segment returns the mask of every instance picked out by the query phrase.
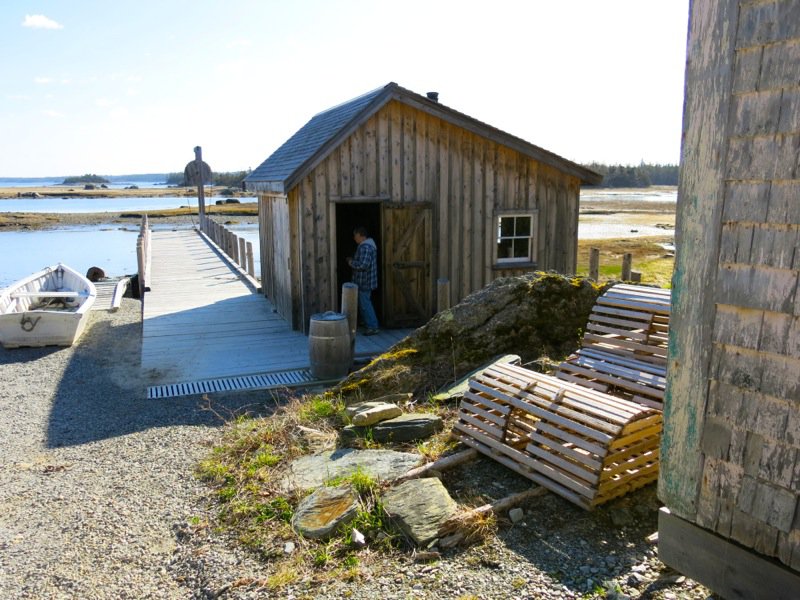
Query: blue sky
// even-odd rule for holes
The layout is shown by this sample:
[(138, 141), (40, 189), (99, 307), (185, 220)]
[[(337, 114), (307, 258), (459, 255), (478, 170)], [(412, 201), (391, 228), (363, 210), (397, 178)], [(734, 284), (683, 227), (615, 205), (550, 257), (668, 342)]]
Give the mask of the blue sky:
[(86, 173), (113, 174), (178, 171), (193, 157), (192, 147), (202, 145), (205, 160), (217, 171), (254, 168), (315, 113), (393, 81), (415, 92), (438, 91), (442, 103), (577, 162), (679, 162), (688, 0), (495, 0), (487, 2), (436, 0), (373, 1), (171, 0), (60, 1), (4, 0), (0, 5), (0, 177), (55, 176)]

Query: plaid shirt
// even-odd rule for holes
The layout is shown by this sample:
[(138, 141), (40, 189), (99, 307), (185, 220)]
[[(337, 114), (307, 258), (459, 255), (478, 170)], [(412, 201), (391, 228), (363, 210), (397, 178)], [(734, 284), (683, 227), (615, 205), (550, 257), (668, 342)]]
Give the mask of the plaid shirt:
[(368, 238), (359, 244), (354, 257), (351, 262), (351, 266), (353, 270), (352, 282), (356, 284), (360, 290), (373, 290), (378, 288), (378, 281), (377, 248), (372, 238)]

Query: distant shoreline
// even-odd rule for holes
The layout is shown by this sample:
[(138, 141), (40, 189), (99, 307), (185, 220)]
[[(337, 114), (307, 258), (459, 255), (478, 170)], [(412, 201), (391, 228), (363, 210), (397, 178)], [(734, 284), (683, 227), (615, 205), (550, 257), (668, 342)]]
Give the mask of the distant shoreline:
[[(44, 198), (71, 198), (75, 197), (92, 198), (149, 197), (197, 197), (197, 188), (189, 187), (144, 187), (132, 189), (106, 188), (100, 188), (98, 184), (95, 189), (87, 190), (76, 184), (72, 185), (43, 186), (35, 187), (0, 187), (0, 199), (21, 198), (30, 198), (35, 201), (37, 195)], [(225, 186), (205, 186), (205, 196), (219, 195), (223, 190), (229, 189)], [(256, 197), (252, 192), (237, 192), (236, 197)]]

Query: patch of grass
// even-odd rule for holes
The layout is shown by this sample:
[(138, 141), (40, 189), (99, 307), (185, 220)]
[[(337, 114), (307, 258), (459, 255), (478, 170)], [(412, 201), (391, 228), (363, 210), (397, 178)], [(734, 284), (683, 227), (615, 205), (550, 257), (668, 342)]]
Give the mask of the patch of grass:
[(632, 269), (642, 273), (642, 283), (653, 284), (663, 287), (669, 287), (674, 266), (674, 257), (669, 254), (661, 244), (670, 242), (674, 239), (670, 236), (662, 237), (648, 237), (613, 239), (585, 240), (579, 240), (577, 267), (577, 275), (588, 275), (590, 248), (596, 248), (600, 249), (600, 261), (599, 276), (601, 281), (620, 279), (622, 258), (624, 254), (628, 253), (632, 254)]
[(339, 398), (326, 395), (315, 395), (301, 402), (298, 413), (299, 420), (304, 423), (313, 424), (339, 417), (344, 408), (344, 402)]
[(277, 591), (299, 580), (300, 579), (300, 575), (294, 566), (284, 565), (286, 566), (279, 567), (277, 571), (266, 579), (266, 587), (272, 591)]

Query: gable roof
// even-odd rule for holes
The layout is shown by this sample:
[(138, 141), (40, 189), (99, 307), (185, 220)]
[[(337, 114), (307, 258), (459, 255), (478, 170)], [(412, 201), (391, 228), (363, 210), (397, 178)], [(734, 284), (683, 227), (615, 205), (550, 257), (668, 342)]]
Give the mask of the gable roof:
[(602, 176), (582, 166), (425, 97), (403, 88), (393, 82), (316, 115), (245, 178), (247, 190), (279, 193), (286, 194), (337, 146), (359, 126), (391, 100), (396, 100), (443, 119), (448, 122), (518, 151), (538, 161), (579, 178), (582, 183), (598, 185), (602, 180)]

